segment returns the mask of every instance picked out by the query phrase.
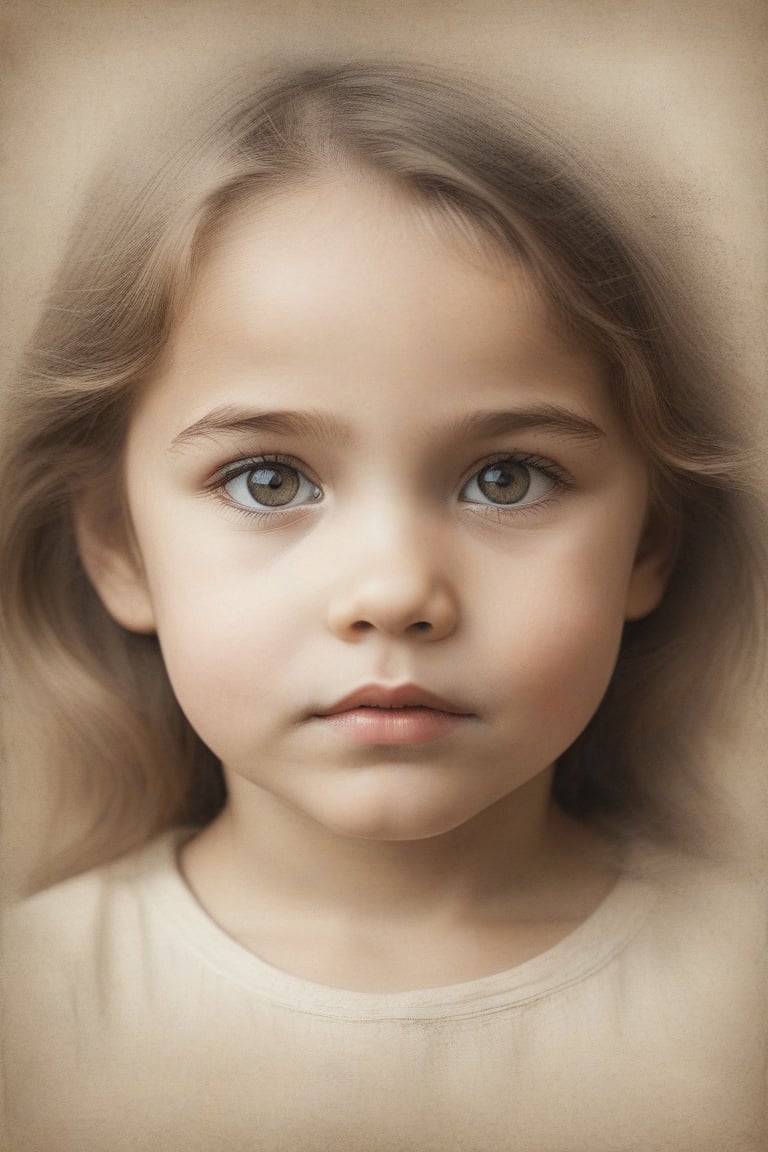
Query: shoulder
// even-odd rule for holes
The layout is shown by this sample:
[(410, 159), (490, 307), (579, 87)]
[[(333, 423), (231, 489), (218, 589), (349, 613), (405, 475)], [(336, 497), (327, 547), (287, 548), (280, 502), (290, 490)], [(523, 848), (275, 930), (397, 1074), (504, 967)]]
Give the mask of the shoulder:
[(176, 832), (166, 834), (114, 861), (56, 884), (14, 904), (5, 910), (0, 921), (0, 953), (5, 978), (18, 978), (26, 982), (32, 974), (55, 966), (60, 974), (95, 963), (112, 938), (130, 931), (131, 924), (141, 918), (147, 885), (156, 874), (173, 867), (174, 846), (178, 836)]
[(78, 936), (93, 920), (106, 894), (114, 888), (114, 882), (120, 875), (119, 861), (112, 864), (96, 868), (40, 891), (13, 904), (4, 911), (2, 919), (2, 944), (6, 953), (13, 943), (32, 938), (41, 944), (48, 941), (63, 947), (69, 938)]
[(691, 976), (701, 985), (708, 975), (713, 985), (728, 972), (731, 984), (741, 982), (745, 988), (763, 987), (768, 949), (768, 880), (762, 867), (659, 853), (652, 859), (643, 861), (644, 877), (656, 893), (654, 910), (637, 939), (636, 954), (640, 968), (649, 978), (667, 973), (679, 980), (678, 986), (694, 991)]

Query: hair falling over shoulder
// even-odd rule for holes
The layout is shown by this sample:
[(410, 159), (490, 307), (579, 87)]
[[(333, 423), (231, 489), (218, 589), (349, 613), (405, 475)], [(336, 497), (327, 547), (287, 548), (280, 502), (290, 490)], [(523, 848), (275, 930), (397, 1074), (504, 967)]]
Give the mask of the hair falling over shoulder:
[[(763, 671), (766, 564), (765, 502), (746, 417), (666, 268), (640, 246), (596, 176), (531, 116), (472, 85), (427, 68), (365, 63), (292, 69), (239, 96), (224, 110), (213, 100), (204, 120), (151, 171), (143, 153), (93, 189), (31, 343), (5, 397), (2, 426), (0, 538), (6, 759), (5, 821), (11, 827), (16, 791), (32, 776), (50, 798), (51, 851), (33, 884), (38, 886), (121, 854), (174, 823), (207, 823), (225, 801), (220, 767), (181, 714), (167, 679), (156, 637), (123, 631), (100, 605), (80, 562), (72, 514), (78, 500), (94, 501), (114, 533), (130, 533), (122, 498), (121, 453), (136, 396), (150, 384), (204, 248), (236, 205), (272, 196), (327, 169), (355, 166), (378, 173), (524, 263), (570, 330), (603, 360), (616, 405), (652, 470), (653, 510), (661, 530), (675, 533), (677, 558), (663, 603), (649, 618), (627, 624), (615, 675), (598, 713), (556, 767), (556, 795), (563, 808), (581, 818), (599, 820), (616, 834), (700, 845), (705, 841), (715, 759), (733, 733)], [(77, 833), (56, 841), (58, 819), (71, 810), (80, 814)]]

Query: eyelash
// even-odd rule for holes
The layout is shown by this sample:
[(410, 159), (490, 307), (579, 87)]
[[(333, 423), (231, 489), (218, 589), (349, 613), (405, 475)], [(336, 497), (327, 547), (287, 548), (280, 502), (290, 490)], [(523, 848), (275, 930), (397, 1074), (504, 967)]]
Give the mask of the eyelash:
[(509, 462), (534, 470), (547, 477), (552, 483), (552, 488), (543, 496), (527, 504), (511, 504), (507, 506), (465, 501), (475, 514), (492, 518), (501, 524), (509, 516), (535, 515), (544, 506), (552, 503), (560, 494), (574, 487), (574, 481), (566, 470), (552, 460), (533, 454), (518, 452), (502, 452), (474, 464), (470, 472), (466, 474), (461, 483), (461, 491), (465, 488), (470, 480), (495, 464)]
[(231, 510), (252, 522), (267, 522), (274, 525), (288, 515), (294, 515), (299, 511), (311, 506), (307, 504), (282, 507), (277, 506), (270, 511), (246, 507), (237, 503), (226, 494), (226, 485), (243, 475), (256, 470), (261, 466), (272, 464), (281, 464), (293, 469), (319, 488), (319, 484), (308, 475), (304, 464), (291, 456), (280, 454), (263, 454), (242, 459), (219, 470), (214, 475), (206, 486), (206, 490), (216, 496)]
[[(461, 481), (460, 488), (462, 492), (471, 480), (495, 464), (508, 462), (538, 471), (552, 482), (552, 488), (543, 496), (527, 504), (496, 505), (470, 501), (464, 501), (477, 515), (489, 515), (501, 522), (509, 515), (533, 514), (565, 491), (574, 487), (572, 479), (562, 467), (553, 461), (537, 455), (517, 452), (503, 452), (475, 463)], [(227, 485), (239, 477), (270, 463), (282, 464), (295, 470), (311, 483), (322, 486), (307, 473), (305, 464), (290, 456), (281, 454), (263, 454), (241, 459), (217, 471), (207, 484), (205, 490), (220, 499), (228, 508), (252, 522), (268, 522), (272, 525), (288, 516), (312, 506), (308, 503), (282, 507), (276, 506), (270, 511), (246, 507), (231, 499), (225, 491)]]

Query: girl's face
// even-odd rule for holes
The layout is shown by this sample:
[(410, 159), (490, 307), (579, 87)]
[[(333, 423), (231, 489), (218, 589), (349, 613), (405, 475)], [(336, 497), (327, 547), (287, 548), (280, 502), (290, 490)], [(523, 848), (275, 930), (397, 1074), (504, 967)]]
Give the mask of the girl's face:
[[(109, 609), (128, 629), (157, 631), (172, 684), (190, 723), (221, 760), (232, 789), (260, 792), (338, 833), (381, 840), (419, 839), (459, 827), (546, 771), (580, 733), (599, 705), (615, 664), (624, 621), (650, 612), (663, 594), (664, 555), (644, 534), (648, 488), (646, 468), (622, 429), (595, 361), (561, 335), (546, 305), (513, 260), (489, 254), (385, 184), (348, 176), (291, 192), (231, 219), (208, 252), (159, 374), (138, 403), (126, 450), (126, 484), (138, 559), (81, 538), (87, 566)], [(411, 685), (402, 698), (375, 694), (378, 689)], [(343, 699), (360, 689), (363, 695), (348, 708)], [(373, 704), (406, 704), (387, 713)]]

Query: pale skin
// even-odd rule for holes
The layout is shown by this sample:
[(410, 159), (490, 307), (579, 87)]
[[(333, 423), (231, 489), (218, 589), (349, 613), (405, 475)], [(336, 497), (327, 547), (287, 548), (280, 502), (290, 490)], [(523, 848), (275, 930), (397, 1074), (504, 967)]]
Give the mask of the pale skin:
[[(551, 947), (594, 910), (616, 878), (598, 834), (564, 816), (550, 800), (553, 763), (583, 729), (602, 698), (616, 659), (624, 622), (652, 612), (663, 594), (670, 549), (649, 521), (647, 468), (614, 412), (597, 362), (560, 332), (550, 310), (512, 258), (485, 250), (378, 178), (346, 173), (278, 194), (230, 219), (208, 250), (162, 365), (136, 406), (125, 454), (125, 477), (135, 548), (124, 548), (85, 507), (78, 512), (78, 538), (87, 570), (110, 612), (126, 629), (157, 632), (175, 693), (192, 724), (221, 760), (230, 797), (223, 813), (184, 848), (179, 865), (195, 897), (225, 931), (272, 964), (319, 983), (363, 991), (391, 991), (456, 983), (512, 967)], [(318, 716), (354, 688), (371, 683), (417, 684), (454, 702), (466, 715), (453, 731), (422, 744), (359, 745)], [(296, 492), (287, 508), (262, 507), (248, 483), (264, 454), (282, 461)], [(486, 469), (503, 457), (527, 492), (500, 507)], [(294, 422), (261, 420), (265, 412), (289, 414)]]

